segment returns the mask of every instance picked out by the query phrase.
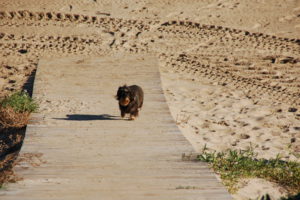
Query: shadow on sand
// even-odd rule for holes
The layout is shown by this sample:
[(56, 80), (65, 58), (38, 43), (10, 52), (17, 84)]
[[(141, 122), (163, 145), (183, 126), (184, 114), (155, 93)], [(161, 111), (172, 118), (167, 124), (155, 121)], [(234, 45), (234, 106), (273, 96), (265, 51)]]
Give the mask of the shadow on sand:
[(107, 114), (97, 115), (93, 115), (77, 114), (69, 114), (71, 115), (66, 115), (66, 118), (53, 118), (59, 120), (64, 120), (79, 121), (83, 121), (100, 120), (123, 120), (120, 117)]

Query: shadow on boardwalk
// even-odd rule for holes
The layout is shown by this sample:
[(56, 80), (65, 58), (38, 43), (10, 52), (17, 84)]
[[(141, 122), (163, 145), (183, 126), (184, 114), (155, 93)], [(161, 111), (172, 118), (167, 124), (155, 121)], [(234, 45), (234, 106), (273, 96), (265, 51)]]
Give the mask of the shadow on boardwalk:
[(59, 120), (64, 120), (79, 121), (83, 121), (100, 120), (123, 120), (117, 116), (115, 116), (107, 114), (95, 115), (79, 114), (72, 114), (70, 115), (66, 115), (66, 118), (53, 118)]

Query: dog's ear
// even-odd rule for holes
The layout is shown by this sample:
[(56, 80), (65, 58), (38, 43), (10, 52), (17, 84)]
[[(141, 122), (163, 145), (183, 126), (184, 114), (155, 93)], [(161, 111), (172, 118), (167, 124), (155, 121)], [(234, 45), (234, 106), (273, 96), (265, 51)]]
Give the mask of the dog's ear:
[(118, 101), (120, 98), (122, 87), (119, 87), (116, 95), (115, 96), (115, 97)]

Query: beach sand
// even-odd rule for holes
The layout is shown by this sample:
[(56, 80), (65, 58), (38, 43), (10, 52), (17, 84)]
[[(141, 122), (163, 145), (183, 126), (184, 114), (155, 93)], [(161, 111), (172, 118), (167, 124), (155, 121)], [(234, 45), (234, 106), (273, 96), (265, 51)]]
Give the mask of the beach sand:
[[(92, 0), (54, 0), (50, 2), (45, 0), (14, 0), (8, 1), (0, 0), (0, 96), (4, 96), (23, 87), (30, 88), (39, 59), (43, 57), (63, 57), (77, 55), (83, 57), (107, 55), (117, 52), (156, 54), (160, 62), (161, 77), (164, 91), (172, 116), (185, 136), (199, 153), (205, 146), (210, 150), (223, 151), (227, 149), (246, 149), (250, 147), (262, 158), (275, 158), (278, 154), (287, 160), (300, 161), (300, 49), (299, 45), (300, 31), (300, 2), (296, 0), (227, 0), (205, 0), (201, 1), (193, 0), (110, 1)], [(241, 180), (241, 189), (234, 195), (234, 199), (250, 199), (268, 193), (275, 199), (286, 194), (286, 191), (274, 184), (261, 179)]]

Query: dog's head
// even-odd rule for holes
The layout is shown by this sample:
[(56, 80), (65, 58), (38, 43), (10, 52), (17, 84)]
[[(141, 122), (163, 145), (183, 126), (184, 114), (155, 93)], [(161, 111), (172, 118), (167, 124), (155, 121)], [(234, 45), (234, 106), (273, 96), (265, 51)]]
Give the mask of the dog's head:
[(123, 86), (118, 88), (118, 89), (117, 93), (116, 98), (119, 102), (119, 104), (123, 106), (127, 106), (132, 100), (133, 102), (133, 99), (132, 92), (131, 92), (129, 87), (126, 85)]

